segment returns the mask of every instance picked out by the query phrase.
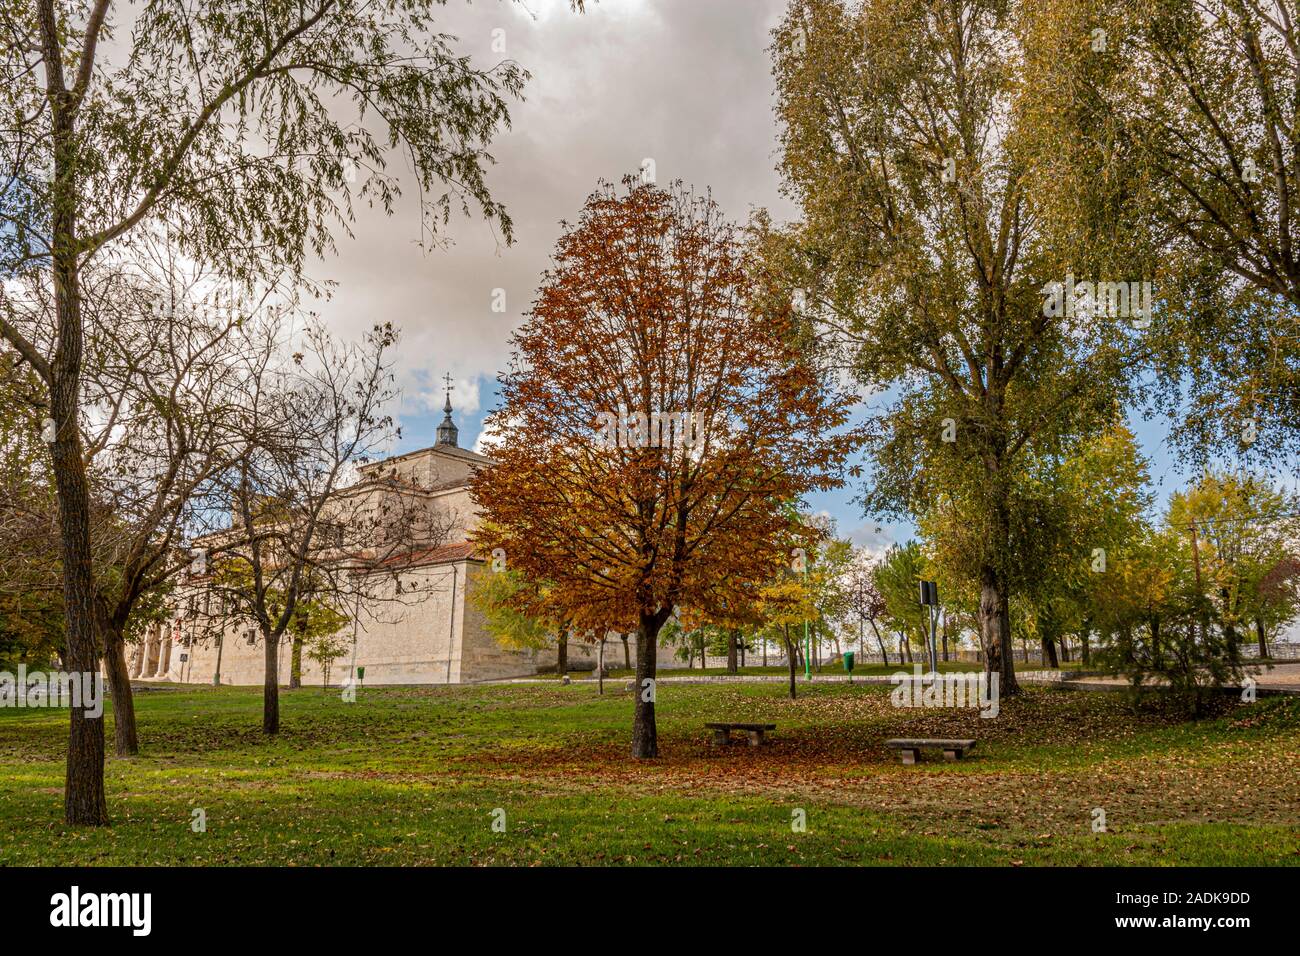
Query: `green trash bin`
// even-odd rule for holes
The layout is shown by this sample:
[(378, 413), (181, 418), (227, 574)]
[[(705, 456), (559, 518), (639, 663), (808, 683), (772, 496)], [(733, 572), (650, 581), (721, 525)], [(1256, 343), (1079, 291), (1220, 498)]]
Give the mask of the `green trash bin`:
[(855, 657), (855, 653), (852, 651), (846, 651), (843, 655), (843, 659), (844, 667), (849, 676), (849, 680), (851, 681), (854, 667)]

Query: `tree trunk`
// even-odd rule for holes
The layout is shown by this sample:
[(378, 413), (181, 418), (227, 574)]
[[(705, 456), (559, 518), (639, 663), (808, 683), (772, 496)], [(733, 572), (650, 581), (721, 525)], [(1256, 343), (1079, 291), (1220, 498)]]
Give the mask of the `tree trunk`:
[[(100, 649), (103, 645), (102, 620), (98, 615), (91, 549), (89, 487), (79, 425), (83, 339), (79, 269), (75, 115), (66, 99), (54, 4), (37, 4), (44, 48), (46, 84), (49, 95), (54, 175), (51, 184), (50, 260), (56, 322), (54, 351), (48, 366), (49, 416), (55, 424), (55, 439), (49, 446), (58, 506), (65, 617), (64, 666), (75, 675), (100, 680)], [(104, 717), (87, 717), (83, 708), (71, 708), (64, 796), (65, 819), (68, 824), (103, 825), (108, 822), (104, 785)]]
[(296, 637), (292, 639), (291, 655), (291, 668), (289, 684), (289, 689), (299, 689), (301, 686), (301, 669), (303, 641), (300, 637)]
[(732, 629), (728, 635), (727, 662), (727, 672), (735, 675), (738, 671), (738, 658), (737, 641), (739, 634), (738, 629)]
[(629, 641), (628, 635), (625, 633), (621, 635), (623, 647), (624, 665), (625, 669), (631, 670), (631, 667)]
[(873, 619), (871, 625), (881, 652), (883, 664), (887, 667), (889, 664), (888, 655), (881, 635)]
[(1043, 663), (1047, 664), (1051, 669), (1059, 669), (1059, 664), (1056, 653), (1054, 638), (1046, 635), (1040, 635), (1040, 640), (1042, 653)]
[(1060, 639), (1060, 654), (1062, 662), (1069, 662), (1071, 661), (1067, 635), (1061, 635)]
[(278, 640), (264, 633), (264, 697), (263, 730), (265, 734), (277, 734), (279, 727), (278, 690)]
[(642, 613), (637, 633), (638, 658), (636, 663), (635, 706), (632, 742), (632, 755), (636, 758), (646, 759), (658, 757), (655, 706), (656, 651), (659, 631), (671, 610), (666, 612), (662, 610), (650, 615)]
[(1261, 659), (1268, 659), (1270, 655), (1267, 643), (1266, 633), (1262, 618), (1256, 617), (1255, 624), (1258, 642), (1259, 655)]
[(746, 666), (746, 659), (747, 641), (743, 637), (739, 642), (740, 667), (742, 668)]
[(603, 696), (603, 682), (605, 674), (604, 655), (605, 645), (607, 638), (603, 636), (599, 640), (598, 651), (597, 671), (598, 681), (598, 693)]
[(1086, 665), (1090, 663), (1090, 649), (1091, 621), (1085, 619), (1080, 629), (1081, 655), (1082, 664)]
[(943, 623), (941, 631), (942, 651), (942, 659), (945, 663), (949, 660), (948, 627), (947, 615), (945, 613), (943, 617)]
[(979, 616), (982, 641), (985, 651), (985, 674), (1000, 673), (999, 695), (1013, 695), (1019, 692), (1014, 673), (1013, 649), (1010, 626), (1007, 589), (1002, 575), (989, 563), (981, 568), (981, 586)]
[[(64, 660), (69, 672), (99, 679), (101, 630), (95, 608), (95, 590), (91, 554), (88, 481), (78, 423), (82, 337), (79, 288), (75, 252), (65, 247), (53, 255), (53, 279), (58, 328), (50, 389), (50, 415), (56, 424), (56, 439), (50, 446), (58, 503), (66, 633)], [(65, 779), (65, 821), (73, 825), (105, 825), (108, 821), (104, 784), (105, 745), (103, 717), (88, 717), (82, 708), (71, 708)], [(74, 217), (55, 205), (55, 242), (75, 243)], [(56, 177), (68, 177), (67, 160), (56, 158)]]
[(783, 624), (784, 641), (786, 646), (789, 675), (789, 695), (792, 700), (796, 699), (797, 691), (797, 658), (796, 649), (789, 636), (789, 624)]
[(121, 634), (106, 630), (107, 641), (105, 663), (112, 700), (114, 723), (115, 749), (117, 756), (129, 756), (138, 754), (138, 737), (129, 672), (125, 655), (125, 642)]
[(567, 654), (568, 634), (567, 629), (562, 628), (559, 633), (557, 643), (557, 673), (562, 677), (567, 674)]
[(762, 645), (762, 664), (765, 669), (768, 665), (767, 642), (766, 637), (761, 639)]

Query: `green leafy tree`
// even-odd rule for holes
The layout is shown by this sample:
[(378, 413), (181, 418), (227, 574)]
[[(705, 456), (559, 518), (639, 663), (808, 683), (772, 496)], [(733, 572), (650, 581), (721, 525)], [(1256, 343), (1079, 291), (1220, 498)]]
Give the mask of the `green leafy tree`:
[(1274, 486), (1263, 477), (1247, 473), (1213, 472), (1206, 472), (1193, 486), (1171, 497), (1168, 522), (1186, 535), (1199, 568), (1204, 606), (1221, 632), (1231, 654), (1236, 657), (1244, 633), (1254, 622), (1260, 582), (1290, 556), (1300, 530), (1300, 498)]
[(923, 579), (925, 564), (920, 544), (914, 540), (905, 544), (891, 546), (875, 570), (875, 583), (883, 600), (891, 627), (900, 638), (900, 656), (905, 650), (909, 662), (913, 659), (912, 640), (916, 639), (916, 646), (924, 654), (928, 645), (929, 621), (927, 608), (920, 603), (919, 582)]
[(316, 598), (309, 594), (297, 602), (293, 616), (286, 630), (291, 641), (290, 688), (301, 688), (302, 655), (305, 647), (310, 659), (321, 661), (321, 657), (312, 654), (313, 650), (328, 650), (337, 642), (336, 635), (353, 619), (333, 605), (326, 597)]
[(785, 191), (801, 206), (802, 221), (789, 230), (771, 230), (760, 220), (768, 262), (822, 338), (837, 342), (854, 377), (866, 389), (890, 398), (868, 444), (876, 468), (863, 499), (873, 513), (916, 520), (946, 495), (964, 502), (976, 535), (970, 558), (980, 580), (979, 618), (990, 669), (1000, 671), (1003, 694), (1017, 693), (1011, 654), (1014, 491), (1026, 457), (1052, 448), (1061, 437), (1086, 434), (1110, 421), (1125, 392), (1135, 317), (1105, 306), (1066, 307), (1062, 285), (1076, 263), (1061, 236), (1073, 234), (1079, 219), (1042, 215), (1054, 192), (1040, 177), (1040, 119), (1033, 100), (1036, 77), (1018, 30), (1028, 4), (989, 0), (920, 5), (902, 0), (793, 0), (775, 35), (774, 52)]
[(1152, 277), (1163, 306), (1147, 336), (1159, 374), (1157, 399), (1175, 422), (1173, 435), (1178, 453), (1203, 463), (1225, 449), (1258, 455), (1257, 468), (1277, 452), (1296, 450), (1300, 369), (1300, 270), (1295, 247), (1297, 170), (1291, 150), (1297, 133), (1296, 15), (1289, 5), (1251, 0), (1081, 0), (1029, 4), (1025, 31), (1040, 80), (1033, 86), (1043, 180), (1052, 184), (1055, 220), (1088, 219), (1093, 227), (1077, 230), (1093, 256), (1120, 270), (1135, 265)]
[(562, 676), (567, 673), (567, 652), (570, 634), (564, 622), (538, 616), (525, 609), (542, 606), (533, 593), (545, 588), (544, 584), (534, 584), (509, 567), (489, 568), (478, 571), (475, 580), (477, 585), (471, 592), (470, 600), (484, 614), (490, 631), (499, 643), (511, 649), (539, 650), (555, 646), (557, 650), (557, 671)]
[(308, 658), (318, 663), (321, 669), (322, 677), (322, 688), (327, 689), (329, 685), (330, 672), (334, 662), (348, 653), (349, 645), (335, 633), (318, 633), (310, 638), (306, 648)]

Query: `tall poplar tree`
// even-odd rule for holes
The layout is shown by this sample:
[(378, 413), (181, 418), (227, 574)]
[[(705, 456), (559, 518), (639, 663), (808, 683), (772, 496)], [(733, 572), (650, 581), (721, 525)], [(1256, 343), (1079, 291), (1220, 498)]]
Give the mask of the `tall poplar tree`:
[[(1062, 241), (1075, 222), (1055, 217), (1051, 183), (1043, 178), (1041, 122), (1022, 30), (1028, 4), (1009, 0), (977, 0), (924, 4), (901, 0), (792, 0), (773, 45), (785, 193), (802, 209), (801, 222), (767, 235), (769, 265), (829, 338), (839, 341), (846, 365), (865, 389), (885, 395), (885, 413), (876, 419), (870, 447), (877, 468), (863, 500), (876, 513), (913, 519), (946, 495), (969, 501), (979, 546), (971, 561), (979, 583), (979, 618), (990, 670), (1000, 670), (1002, 693), (1016, 693), (1011, 641), (1013, 490), (1026, 453), (1050, 449), (1061, 436), (1087, 433), (1113, 418), (1136, 325), (1150, 317), (1131, 314), (1122, 303), (1075, 298), (1067, 290), (1071, 270), (1087, 275), (1073, 245)], [(1092, 278), (1141, 282), (1141, 274)]]

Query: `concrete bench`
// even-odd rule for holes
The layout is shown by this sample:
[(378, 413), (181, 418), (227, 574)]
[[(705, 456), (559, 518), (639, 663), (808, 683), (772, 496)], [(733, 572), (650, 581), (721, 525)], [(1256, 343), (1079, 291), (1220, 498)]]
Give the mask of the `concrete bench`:
[(751, 746), (757, 747), (762, 745), (766, 742), (764, 736), (765, 732), (775, 730), (776, 724), (736, 723), (727, 723), (716, 722), (704, 724), (706, 728), (714, 731), (713, 745), (725, 746), (732, 742), (731, 733), (732, 729), (746, 732)]
[(891, 739), (886, 741), (886, 746), (899, 751), (902, 763), (910, 766), (919, 761), (921, 748), (943, 749), (945, 760), (957, 760), (976, 745), (976, 741), (972, 739)]

